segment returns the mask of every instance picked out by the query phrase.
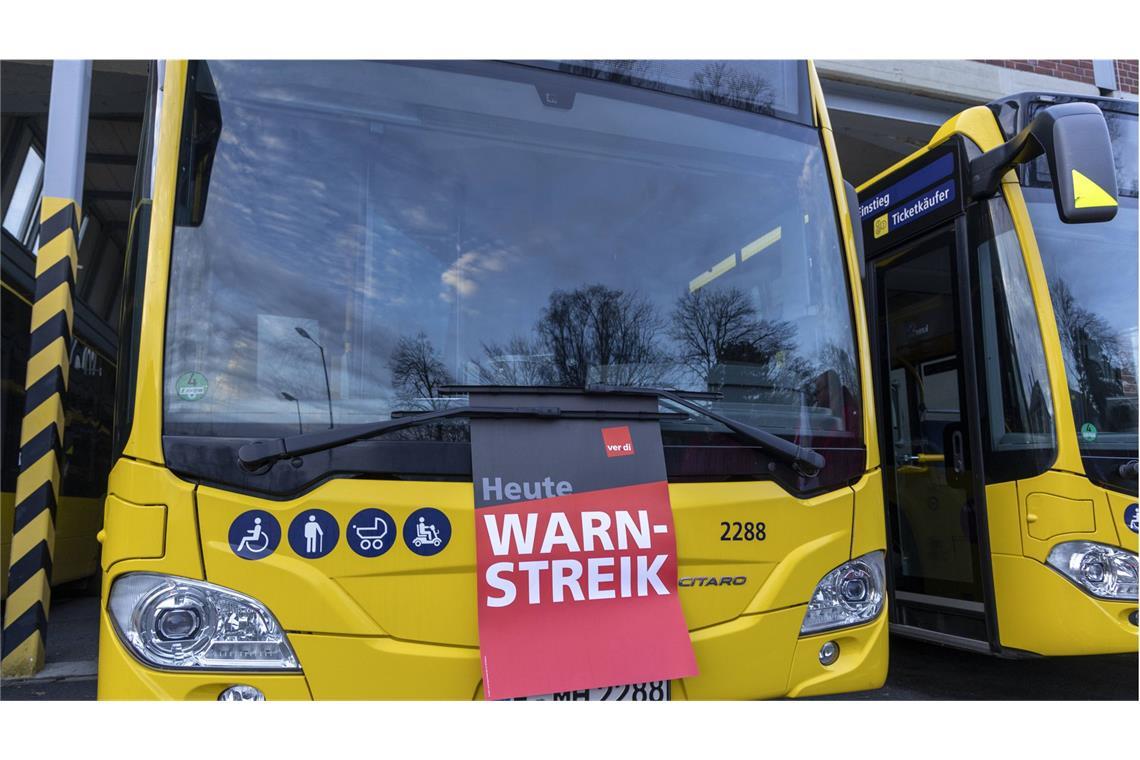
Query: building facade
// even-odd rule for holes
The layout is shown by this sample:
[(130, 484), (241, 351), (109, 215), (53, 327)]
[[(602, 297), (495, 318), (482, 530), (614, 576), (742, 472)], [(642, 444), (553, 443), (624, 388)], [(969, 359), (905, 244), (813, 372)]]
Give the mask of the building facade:
[(856, 186), (927, 142), (944, 121), (962, 109), (1021, 92), (1033, 91), (1137, 100), (1137, 60), (994, 59), (990, 60), (817, 60), (816, 65), (823, 85), (845, 176)]

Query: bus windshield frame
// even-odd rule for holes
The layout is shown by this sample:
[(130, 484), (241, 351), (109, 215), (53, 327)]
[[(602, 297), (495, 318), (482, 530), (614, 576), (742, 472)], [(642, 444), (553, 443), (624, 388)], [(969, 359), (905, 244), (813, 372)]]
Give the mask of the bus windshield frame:
[[(234, 451), (242, 442), (438, 409), (466, 400), (439, 392), (445, 385), (649, 385), (712, 393), (709, 408), (825, 454), (828, 467), (808, 478), (703, 416), (661, 422), (671, 480), (773, 479), (797, 494), (817, 493), (856, 481), (865, 467), (858, 345), (848, 268), (825, 148), (811, 116), (806, 63), (763, 62), (734, 69), (688, 61), (658, 69), (572, 62), (544, 65), (480, 62), (197, 63), (190, 68), (172, 248), (164, 363), (163, 445), (171, 469), (207, 481), (274, 494), (293, 493), (337, 474), (455, 479), (469, 478), (467, 423), (456, 420), (389, 434), (281, 465), (263, 479), (238, 472)], [(713, 93), (677, 84), (716, 81)]]

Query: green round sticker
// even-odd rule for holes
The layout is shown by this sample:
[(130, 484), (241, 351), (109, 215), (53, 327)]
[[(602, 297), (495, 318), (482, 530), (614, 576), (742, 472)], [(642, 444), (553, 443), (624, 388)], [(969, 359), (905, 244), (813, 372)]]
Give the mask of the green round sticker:
[(1097, 439), (1098, 431), (1094, 424), (1090, 422), (1086, 422), (1081, 426), (1080, 433), (1083, 440), (1087, 442), (1092, 442)]
[(184, 373), (176, 380), (176, 390), (180, 399), (187, 401), (195, 401), (199, 400), (205, 396), (208, 389), (208, 383), (206, 377), (198, 371)]

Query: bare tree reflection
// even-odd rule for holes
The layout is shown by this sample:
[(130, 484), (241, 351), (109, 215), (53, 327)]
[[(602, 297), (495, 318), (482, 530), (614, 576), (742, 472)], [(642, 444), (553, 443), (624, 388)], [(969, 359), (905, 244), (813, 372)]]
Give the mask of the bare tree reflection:
[(551, 356), (537, 340), (517, 334), (504, 344), (483, 344), (484, 359), (473, 361), (478, 380), (481, 384), (500, 385), (537, 386), (554, 384), (556, 380)]
[(670, 335), (679, 345), (678, 361), (706, 381), (713, 367), (740, 353), (741, 348), (759, 340), (759, 326), (756, 310), (747, 294), (735, 288), (714, 291), (703, 289), (688, 293), (679, 299), (671, 315)]
[(716, 103), (758, 113), (771, 114), (774, 95), (770, 84), (755, 72), (735, 66), (730, 61), (711, 61), (692, 76), (691, 83), (692, 88), (702, 99)]
[(857, 389), (859, 385), (858, 371), (854, 354), (850, 347), (845, 347), (829, 340), (820, 351), (816, 363), (820, 373), (829, 370), (835, 372), (842, 386), (848, 389)]
[[(1096, 422), (1101, 429), (1122, 432), (1136, 428), (1135, 390), (1136, 378), (1131, 356), (1106, 319), (1078, 303), (1065, 280), (1059, 279), (1050, 287), (1074, 403), (1079, 405), (1077, 417)], [(1128, 402), (1125, 395), (1130, 395), (1133, 400)]]
[(555, 290), (550, 296), (536, 327), (539, 341), (549, 356), (556, 383), (577, 388), (592, 383), (633, 385), (653, 382), (665, 355), (656, 347), (662, 324), (651, 303), (636, 294), (599, 285), (591, 285), (568, 291)]
[(1106, 117), (1106, 123), (1113, 148), (1113, 155), (1118, 185), (1118, 195), (1137, 197), (1138, 191), (1138, 180), (1136, 154), (1136, 141), (1134, 137), (1129, 141), (1128, 131), (1124, 127), (1128, 120), (1124, 117), (1107, 112)]
[[(560, 69), (578, 75), (650, 89), (695, 96), (706, 101), (757, 113), (772, 114), (775, 96), (771, 83), (745, 62), (718, 61), (595, 60), (562, 63)], [(684, 79), (685, 72), (698, 65), (698, 69)]]
[(856, 429), (859, 423), (857, 416), (859, 407), (858, 390), (859, 386), (858, 371), (853, 350), (828, 340), (817, 354), (811, 379), (805, 383), (803, 405), (818, 410), (830, 410), (831, 422), (818, 417), (810, 424), (815, 431), (833, 429), (850, 431)]
[(570, 73), (623, 84), (632, 84), (652, 89), (663, 89), (664, 85), (654, 74), (655, 69), (660, 68), (661, 62), (642, 60), (593, 59), (576, 63), (568, 62), (559, 67)]
[(420, 409), (431, 409), (442, 408), (447, 402), (439, 398), (439, 387), (452, 382), (451, 374), (425, 333), (421, 331), (414, 337), (400, 337), (391, 355), (389, 363), (393, 386), (397, 392), (400, 402), (409, 408)]
[(750, 297), (738, 288), (716, 290), (700, 289), (680, 297), (672, 313), (669, 334), (678, 344), (678, 361), (701, 378), (711, 390), (729, 386), (755, 386), (747, 395), (755, 395), (758, 388), (797, 392), (811, 372), (811, 364), (797, 354), (796, 327), (787, 321), (760, 319)]

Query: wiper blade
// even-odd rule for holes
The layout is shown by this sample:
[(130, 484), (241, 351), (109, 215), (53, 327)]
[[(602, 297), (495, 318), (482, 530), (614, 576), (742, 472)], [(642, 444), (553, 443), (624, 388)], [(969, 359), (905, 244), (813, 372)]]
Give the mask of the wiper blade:
[[(441, 395), (447, 396), (476, 394), (487, 395), (577, 395), (588, 394), (595, 391), (601, 395), (660, 396), (660, 389), (633, 386), (595, 385), (588, 385), (584, 387), (540, 385), (453, 385), (442, 385), (438, 389)], [(671, 393), (687, 399), (718, 400), (723, 399), (723, 394), (719, 392), (666, 389)]]
[(815, 477), (826, 465), (826, 459), (819, 453), (810, 448), (800, 446), (764, 430), (720, 414), (704, 407), (687, 398), (689, 394), (664, 388), (600, 385), (591, 385), (586, 387), (587, 391), (610, 393), (654, 394), (675, 404), (721, 424), (742, 438), (758, 445), (779, 458), (789, 463), (804, 477)]
[(301, 456), (435, 421), (456, 417), (491, 419), (528, 418), (533, 419), (567, 419), (649, 421), (684, 418), (684, 414), (663, 412), (603, 410), (574, 410), (551, 406), (539, 407), (479, 406), (465, 405), (404, 416), (389, 420), (355, 425), (245, 444), (238, 449), (238, 458), (241, 466), (249, 472), (264, 471), (276, 461)]
[(778, 458), (789, 463), (804, 477), (815, 477), (826, 465), (826, 460), (822, 455), (810, 448), (801, 446), (761, 429), (722, 415), (697, 404), (694, 400), (717, 400), (724, 397), (720, 392), (688, 391), (668, 388), (599, 384), (593, 384), (580, 388), (561, 386), (504, 386), (454, 385), (440, 387), (440, 392), (444, 394), (522, 394), (547, 395), (593, 393), (610, 395), (655, 396), (669, 400), (675, 404), (721, 424), (742, 438), (761, 447)]

